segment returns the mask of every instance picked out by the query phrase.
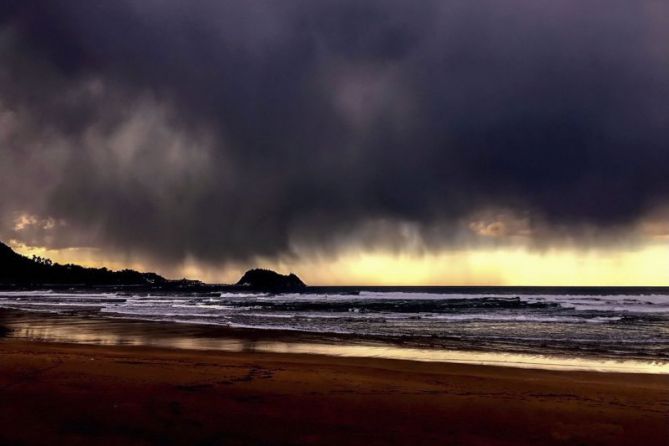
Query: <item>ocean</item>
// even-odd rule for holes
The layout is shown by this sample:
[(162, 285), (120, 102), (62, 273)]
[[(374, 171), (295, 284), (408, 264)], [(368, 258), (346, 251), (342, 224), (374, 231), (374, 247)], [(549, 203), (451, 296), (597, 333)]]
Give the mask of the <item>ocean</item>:
[(569, 357), (594, 357), (618, 360), (638, 360), (669, 363), (669, 290), (660, 288), (548, 288), (378, 287), (314, 288), (299, 294), (276, 294), (241, 292), (223, 287), (204, 292), (148, 292), (83, 290), (71, 291), (46, 290), (26, 291), (0, 291), (0, 308), (23, 311), (98, 318), (172, 322), (178, 324), (219, 326), (240, 329), (275, 330), (316, 335), (325, 338), (342, 338), (415, 348), (440, 350), (555, 355)]

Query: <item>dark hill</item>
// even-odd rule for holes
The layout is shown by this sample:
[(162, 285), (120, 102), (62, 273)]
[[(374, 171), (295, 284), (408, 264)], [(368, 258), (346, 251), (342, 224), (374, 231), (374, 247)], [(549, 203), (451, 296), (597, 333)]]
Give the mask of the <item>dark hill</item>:
[(30, 259), (15, 252), (8, 246), (0, 242), (0, 285), (19, 285), (23, 286), (60, 285), (156, 285), (168, 282), (166, 279), (154, 273), (142, 273), (132, 270), (112, 271), (105, 268), (87, 268), (70, 264), (66, 265), (54, 264), (48, 259), (37, 258)]
[(260, 269), (253, 269), (246, 272), (236, 285), (250, 288), (256, 290), (276, 292), (295, 291), (305, 290), (306, 286), (295, 274), (282, 275), (270, 270)]

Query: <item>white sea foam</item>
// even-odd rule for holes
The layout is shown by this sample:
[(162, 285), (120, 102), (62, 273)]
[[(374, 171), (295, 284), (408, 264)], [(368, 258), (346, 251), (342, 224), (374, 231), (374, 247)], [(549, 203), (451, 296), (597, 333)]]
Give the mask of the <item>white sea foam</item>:
[(97, 312), (105, 317), (141, 319), (238, 327), (334, 334), (355, 334), (383, 338), (460, 340), (466, 345), (496, 342), (500, 345), (540, 346), (559, 343), (558, 348), (572, 348), (604, 352), (621, 356), (658, 355), (663, 358), (669, 357), (669, 295), (583, 295), (535, 294), (392, 292), (363, 291), (358, 294), (334, 293), (272, 295), (263, 293), (236, 293), (224, 292), (213, 295), (180, 294), (84, 293), (44, 291), (0, 291), (0, 308), (69, 313), (80, 311), (88, 314)]

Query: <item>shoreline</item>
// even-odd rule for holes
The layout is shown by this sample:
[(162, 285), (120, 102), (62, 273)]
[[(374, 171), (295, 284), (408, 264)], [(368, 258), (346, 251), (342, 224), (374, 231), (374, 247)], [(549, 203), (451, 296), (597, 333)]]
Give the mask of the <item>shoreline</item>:
[[(201, 445), (313, 445), (363, 444), (368, 445), (432, 444), (485, 445), (634, 445), (665, 446), (669, 440), (669, 374), (568, 370), (514, 367), (508, 363), (480, 364), (321, 353), (313, 349), (325, 340), (300, 333), (234, 329), (163, 322), (153, 322), (0, 310), (0, 325), (14, 330), (23, 322), (26, 337), (0, 336), (0, 444)], [(329, 340), (329, 347), (341, 350), (352, 343), (352, 339)], [(270, 341), (283, 349), (262, 349)]]
[(647, 375), (572, 371), (568, 372), (488, 366), (283, 353), (205, 351), (136, 346), (115, 346), (49, 343), (8, 338), (0, 339), (0, 444), (235, 444), (368, 444), (555, 445), (576, 444), (601, 445), (665, 445), (669, 439), (669, 378), (665, 375)]
[(583, 371), (616, 373), (669, 374), (669, 362), (638, 359), (634, 358), (626, 359), (605, 357), (506, 351), (453, 349), (440, 346), (426, 347), (412, 344), (345, 334), (335, 335), (285, 330), (265, 330), (246, 328), (235, 328), (216, 325), (179, 323), (171, 321), (157, 321), (77, 315), (71, 315), (15, 310), (0, 309), (0, 340), (4, 336), (11, 339), (89, 345), (153, 347), (201, 351), (274, 353), (290, 353), (349, 358), (373, 358), (434, 363), (466, 364), (542, 370)]

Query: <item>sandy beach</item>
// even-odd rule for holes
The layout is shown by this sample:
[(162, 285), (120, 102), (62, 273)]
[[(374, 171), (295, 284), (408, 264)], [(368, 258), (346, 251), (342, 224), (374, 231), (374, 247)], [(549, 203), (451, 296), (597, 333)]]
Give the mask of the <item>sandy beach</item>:
[(136, 445), (159, 444), (443, 444), (466, 445), (665, 445), (669, 443), (669, 376), (552, 371), (376, 359), (261, 353), (196, 351), (140, 347), (100, 346), (37, 342), (7, 338), (0, 341), (0, 445), (69, 444), (111, 444)]
[(415, 446), (669, 446), (669, 0), (578, 1), (199, 0), (0, 0), (0, 446), (406, 445)]

